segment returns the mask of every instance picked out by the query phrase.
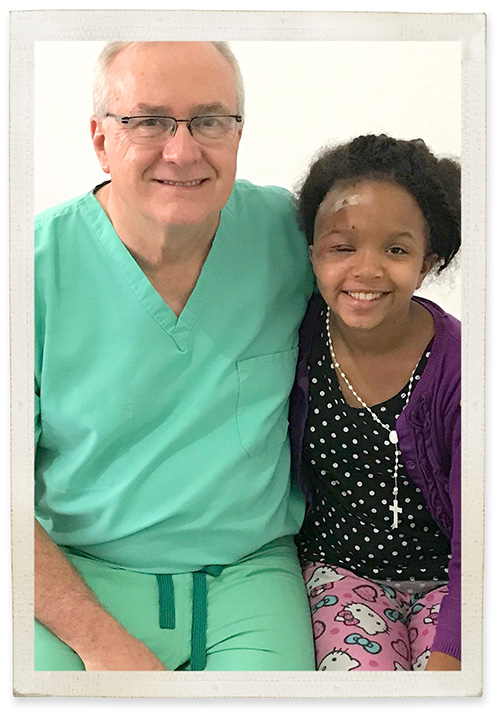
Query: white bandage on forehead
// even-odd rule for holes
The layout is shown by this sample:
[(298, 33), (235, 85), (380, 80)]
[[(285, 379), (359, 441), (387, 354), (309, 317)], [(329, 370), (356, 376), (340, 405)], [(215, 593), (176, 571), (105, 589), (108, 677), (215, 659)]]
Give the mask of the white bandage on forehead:
[(362, 196), (356, 193), (342, 195), (339, 199), (338, 195), (338, 191), (334, 189), (334, 190), (327, 194), (319, 207), (318, 213), (323, 215), (328, 212), (332, 212), (336, 213), (345, 208), (345, 207), (359, 205), (362, 201)]
[(325, 197), (319, 206), (315, 219), (315, 229), (318, 229), (318, 220), (324, 219), (329, 214), (335, 214), (346, 207), (358, 205), (363, 202), (363, 196), (357, 193), (349, 193), (344, 190), (336, 188), (333, 188)]
[(334, 202), (333, 209), (335, 213), (342, 209), (350, 205), (359, 205), (361, 200), (360, 196), (355, 194), (356, 195), (349, 195)]

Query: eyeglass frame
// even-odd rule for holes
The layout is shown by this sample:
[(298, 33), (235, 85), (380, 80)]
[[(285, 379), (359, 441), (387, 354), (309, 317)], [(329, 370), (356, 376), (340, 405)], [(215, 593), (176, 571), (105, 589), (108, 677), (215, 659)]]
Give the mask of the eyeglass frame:
[(192, 130), (191, 125), (192, 121), (202, 118), (234, 118), (237, 123), (242, 123), (243, 119), (242, 115), (238, 114), (234, 115), (226, 114), (210, 114), (195, 116), (189, 119), (177, 119), (176, 117), (159, 115), (141, 115), (121, 116), (107, 111), (104, 118), (111, 117), (113, 118), (123, 125), (127, 125), (130, 120), (139, 118), (146, 119), (156, 118), (157, 119), (171, 119), (174, 123), (174, 131), (168, 138), (172, 138), (176, 135), (179, 123), (186, 123), (190, 134), (195, 140), (197, 140)]

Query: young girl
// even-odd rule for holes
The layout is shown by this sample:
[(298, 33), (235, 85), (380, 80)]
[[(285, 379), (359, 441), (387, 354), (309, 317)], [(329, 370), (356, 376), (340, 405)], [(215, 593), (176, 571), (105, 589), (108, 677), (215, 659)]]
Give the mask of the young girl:
[(460, 670), (460, 323), (431, 301), (413, 296), (430, 270), (443, 271), (460, 247), (460, 168), (454, 161), (434, 158), (422, 140), (406, 141), (370, 135), (324, 152), (312, 166), (299, 194), (299, 214), (310, 245), (310, 256), (321, 295), (313, 297), (301, 329), (299, 362), (290, 413), (293, 466), (309, 499), (306, 517), (297, 541), (310, 600), (319, 670)]

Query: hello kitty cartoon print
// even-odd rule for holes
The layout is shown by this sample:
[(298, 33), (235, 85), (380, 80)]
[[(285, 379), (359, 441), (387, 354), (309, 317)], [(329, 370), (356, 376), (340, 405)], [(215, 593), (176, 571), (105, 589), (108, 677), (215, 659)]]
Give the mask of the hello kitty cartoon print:
[(306, 585), (308, 594), (313, 596), (318, 595), (324, 591), (332, 589), (335, 583), (343, 579), (345, 577), (338, 573), (335, 567), (328, 565), (322, 565), (315, 569), (309, 580), (307, 580)]
[(368, 634), (373, 635), (387, 632), (389, 628), (385, 620), (366, 604), (362, 603), (352, 603), (344, 606), (343, 610), (335, 617), (335, 620), (341, 620), (348, 625), (355, 625), (361, 628)]
[(309, 597), (315, 642), (317, 669), (321, 671), (396, 671), (425, 670), (436, 628), (435, 622), (442, 598), (447, 594), (447, 586), (442, 586), (423, 595), (403, 593), (387, 584), (364, 580), (345, 569), (320, 563), (309, 563), (304, 567), (303, 572)]
[(350, 656), (348, 652), (337, 649), (333, 649), (330, 653), (323, 658), (319, 664), (318, 669), (320, 671), (351, 671), (361, 666), (359, 661)]

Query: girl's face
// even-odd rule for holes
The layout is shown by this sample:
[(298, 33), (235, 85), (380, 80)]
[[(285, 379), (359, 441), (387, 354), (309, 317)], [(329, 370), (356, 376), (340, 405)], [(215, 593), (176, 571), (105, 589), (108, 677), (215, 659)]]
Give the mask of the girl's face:
[(363, 179), (355, 183), (334, 186), (323, 200), (316, 217), (314, 241), (310, 249), (310, 257), (320, 290), (325, 300), (337, 317), (349, 328), (368, 330), (406, 318), (409, 312), (411, 298), (435, 262), (436, 256), (427, 254), (427, 226), (423, 214), (414, 197), (404, 189), (393, 183)]

